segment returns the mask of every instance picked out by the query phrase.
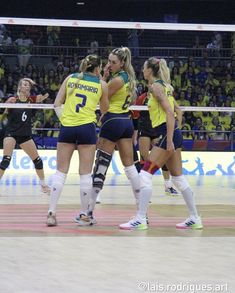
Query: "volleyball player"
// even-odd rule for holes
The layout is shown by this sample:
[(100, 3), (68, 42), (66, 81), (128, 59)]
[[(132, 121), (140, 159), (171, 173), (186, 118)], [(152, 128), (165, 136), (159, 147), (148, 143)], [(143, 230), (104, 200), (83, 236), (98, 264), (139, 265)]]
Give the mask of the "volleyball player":
[[(141, 160), (141, 165), (143, 168), (144, 162), (148, 159), (149, 151), (153, 145), (157, 142), (158, 136), (157, 132), (152, 126), (148, 111), (134, 111), (135, 118), (138, 119), (138, 133), (139, 149)], [(162, 173), (164, 178), (165, 192), (167, 195), (171, 195), (173, 196), (178, 195), (178, 191), (174, 188), (171, 180), (169, 171), (165, 164), (162, 168)], [(148, 96), (147, 91), (137, 98), (135, 105), (147, 105), (148, 101)], [(177, 116), (177, 122), (179, 127), (181, 127), (182, 119), (182, 112), (179, 107), (175, 100), (174, 101), (175, 106), (174, 110)]]
[[(87, 215), (89, 201), (92, 189), (92, 178), (91, 174), (93, 165), (96, 147), (96, 112), (97, 104), (100, 104), (100, 109), (103, 114), (108, 110), (108, 88), (106, 82), (100, 79), (101, 59), (95, 55), (88, 55), (82, 62), (80, 67), (81, 73), (76, 73), (68, 76), (64, 81), (58, 93), (54, 104), (56, 112), (61, 122), (61, 127), (57, 147), (57, 171), (53, 176), (50, 197), (50, 201), (47, 222), (48, 226), (57, 226), (56, 211), (56, 207), (65, 182), (74, 150), (78, 150), (79, 160), (80, 190), (81, 208), (78, 220), (78, 225), (89, 225), (93, 224), (93, 219)], [(61, 107), (64, 103), (63, 111)]]
[[(31, 120), (32, 116), (32, 109), (26, 108), (13, 108), (5, 110), (8, 120), (6, 128), (5, 135), (3, 142), (3, 158), (0, 164), (0, 180), (8, 167), (12, 158), (12, 154), (16, 144), (18, 144), (23, 151), (30, 157), (34, 164), (36, 172), (40, 180), (41, 190), (42, 192), (47, 193), (49, 192), (49, 188), (45, 182), (45, 177), (43, 167), (43, 162), (39, 155), (35, 144), (32, 138), (32, 124)], [(33, 80), (29, 78), (21, 78), (18, 84), (17, 92), (17, 96), (13, 97), (9, 97), (6, 101), (8, 103), (12, 103), (23, 104), (27, 105), (29, 103), (40, 103), (48, 97), (48, 94), (42, 95), (31, 95), (30, 91), (35, 84)]]
[(172, 181), (176, 188), (181, 192), (183, 196), (189, 211), (189, 217), (183, 222), (175, 225), (180, 229), (185, 229), (189, 228), (194, 229), (202, 229), (203, 227), (201, 219), (198, 214), (194, 199), (193, 192), (186, 179), (182, 174), (181, 146), (182, 142), (182, 136), (181, 132), (175, 123), (174, 110), (174, 99), (172, 95), (173, 89), (170, 83), (170, 76), (169, 69), (164, 59), (159, 59), (152, 57), (147, 60), (144, 64), (143, 73), (145, 78), (151, 86), (149, 93), (150, 97), (148, 104), (150, 116), (152, 124), (156, 131), (162, 135), (157, 145), (152, 148), (149, 157), (140, 173), (140, 190), (138, 210), (136, 216), (128, 222), (118, 226), (122, 229), (137, 229), (144, 230), (148, 228), (146, 220), (146, 215), (148, 206), (152, 192), (152, 175), (166, 163), (172, 177)]
[(97, 148), (97, 152), (94, 170), (93, 171), (93, 191), (91, 201), (89, 207), (89, 213), (93, 212), (98, 194), (103, 187), (107, 170), (110, 164), (115, 147), (117, 146), (124, 169), (126, 175), (130, 182), (137, 201), (138, 203), (139, 185), (139, 176), (133, 161), (133, 155), (132, 138), (134, 131), (133, 124), (129, 112), (129, 106), (135, 93), (135, 73), (131, 63), (131, 51), (126, 47), (114, 49), (109, 55), (103, 78), (107, 80), (109, 77), (108, 88), (108, 95), (110, 104), (109, 111), (102, 118), (102, 123)]

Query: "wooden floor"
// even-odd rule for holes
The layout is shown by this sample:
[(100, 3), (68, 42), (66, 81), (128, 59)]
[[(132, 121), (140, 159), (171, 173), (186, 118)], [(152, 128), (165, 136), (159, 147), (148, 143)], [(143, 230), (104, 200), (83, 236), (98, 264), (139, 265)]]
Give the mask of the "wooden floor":
[[(217, 292), (235, 292), (235, 283), (233, 273), (235, 269), (235, 255), (234, 251), (235, 243), (235, 176), (195, 176), (187, 177), (194, 191), (199, 210), (205, 227), (202, 231), (183, 231), (175, 229), (175, 224), (187, 217), (187, 211), (181, 196), (169, 197), (164, 194), (162, 176), (154, 176), (154, 193), (148, 214), (150, 222), (149, 229), (145, 231), (122, 231), (118, 229), (118, 225), (126, 221), (135, 214), (135, 206), (129, 183), (123, 175), (108, 176), (105, 187), (101, 196), (101, 204), (97, 205), (95, 216), (99, 224), (89, 227), (78, 227), (73, 220), (79, 209), (79, 181), (76, 175), (69, 175), (61, 197), (59, 203), (57, 215), (59, 226), (48, 228), (45, 224), (48, 205), (48, 196), (41, 193), (36, 176), (20, 175), (22, 176), (5, 175), (0, 184), (0, 293), (12, 292), (97, 292), (204, 292), (198, 290), (203, 284), (207, 284), (209, 288), (217, 288)], [(49, 184), (51, 179), (48, 175)], [(164, 286), (165, 291), (161, 290)]]

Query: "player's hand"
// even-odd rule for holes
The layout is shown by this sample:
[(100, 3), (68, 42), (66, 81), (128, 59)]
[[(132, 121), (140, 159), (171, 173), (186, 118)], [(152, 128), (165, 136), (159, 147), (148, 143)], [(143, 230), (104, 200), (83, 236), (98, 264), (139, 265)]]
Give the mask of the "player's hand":
[(110, 75), (110, 65), (108, 64), (104, 67), (103, 72), (103, 80), (106, 81)]
[(171, 141), (167, 141), (167, 151), (174, 152), (175, 150), (175, 148), (172, 139)]
[(13, 96), (11, 97), (9, 97), (6, 101), (6, 103), (16, 103), (17, 98)]

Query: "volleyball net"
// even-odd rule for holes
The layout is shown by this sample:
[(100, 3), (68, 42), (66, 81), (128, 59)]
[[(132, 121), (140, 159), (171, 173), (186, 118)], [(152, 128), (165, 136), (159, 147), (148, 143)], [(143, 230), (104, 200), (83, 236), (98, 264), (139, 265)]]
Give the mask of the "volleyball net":
[[(27, 108), (36, 109), (34, 125), (35, 129), (41, 129), (49, 119), (58, 122), (53, 110), (53, 102), (60, 86), (65, 77), (78, 70), (81, 59), (91, 53), (99, 54), (105, 63), (110, 52), (114, 47), (127, 46), (132, 50), (132, 61), (137, 75), (137, 88), (143, 84), (142, 67), (145, 60), (152, 56), (165, 58), (171, 71), (172, 82), (175, 90), (175, 97), (184, 113), (184, 122), (190, 129), (183, 131), (190, 132), (194, 127), (197, 119), (202, 120), (203, 131), (208, 131), (207, 126), (214, 120), (219, 120), (218, 127), (222, 126), (222, 130), (216, 130), (217, 124), (212, 131), (225, 131), (227, 140), (231, 141), (234, 137), (235, 101), (235, 25), (201, 24), (166, 23), (100, 21), (82, 20), (38, 19), (6, 17), (0, 17), (2, 41), (0, 36), (0, 94), (5, 97), (15, 94), (18, 80), (22, 77), (29, 77), (36, 81), (35, 93), (47, 92), (51, 95), (45, 104), (29, 104), (25, 105), (4, 103), (2, 98), (0, 108)], [(147, 110), (147, 106), (138, 106), (132, 105), (129, 109), (142, 111)], [(189, 119), (192, 112), (194, 123)]]

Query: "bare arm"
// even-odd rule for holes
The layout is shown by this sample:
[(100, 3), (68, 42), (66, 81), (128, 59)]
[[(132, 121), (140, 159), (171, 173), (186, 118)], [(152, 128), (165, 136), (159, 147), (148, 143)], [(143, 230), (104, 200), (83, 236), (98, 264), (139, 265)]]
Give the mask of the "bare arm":
[(49, 94), (47, 93), (43, 95), (41, 95), (41, 94), (36, 96), (36, 103), (40, 103), (46, 99), (48, 98)]
[(55, 108), (57, 107), (61, 107), (64, 103), (66, 99), (66, 86), (67, 80), (68, 80), (70, 76), (68, 76), (63, 82), (57, 94), (56, 98), (54, 102), (54, 106)]
[(64, 81), (61, 86), (54, 102), (54, 107), (56, 114), (60, 120), (60, 117), (62, 113), (62, 107), (61, 107), (64, 103), (66, 99), (66, 86), (67, 80), (68, 80), (70, 76), (68, 76)]
[(108, 84), (108, 97), (109, 99), (124, 85), (124, 81), (119, 77), (115, 77), (115, 78), (111, 80)]
[(182, 124), (182, 119), (183, 113), (180, 108), (177, 102), (174, 100), (174, 110), (177, 116), (178, 124), (178, 126), (181, 130)]
[(170, 102), (166, 96), (164, 91), (162, 85), (155, 83), (152, 86), (152, 92), (153, 94), (160, 104), (162, 108), (166, 114), (167, 135), (167, 150), (170, 151), (174, 150), (173, 139), (174, 128), (175, 122), (174, 114), (171, 108)]
[(108, 90), (108, 86), (106, 82), (102, 80), (101, 81), (102, 91), (102, 95), (100, 101), (100, 110), (102, 114), (106, 113), (108, 111), (109, 107)]

